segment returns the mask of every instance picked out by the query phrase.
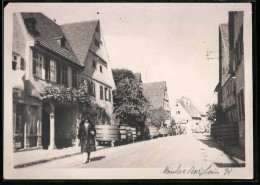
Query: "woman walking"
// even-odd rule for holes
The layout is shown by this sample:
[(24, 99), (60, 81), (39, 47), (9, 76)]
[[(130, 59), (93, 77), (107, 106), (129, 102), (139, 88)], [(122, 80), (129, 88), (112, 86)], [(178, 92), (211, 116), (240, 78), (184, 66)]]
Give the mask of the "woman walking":
[(80, 126), (78, 132), (78, 137), (80, 140), (81, 149), (81, 153), (84, 153), (84, 160), (87, 160), (83, 163), (85, 164), (90, 162), (90, 153), (94, 151), (96, 151), (95, 141), (94, 138), (96, 134), (96, 132), (95, 128), (93, 124), (90, 120), (91, 119), (84, 119), (80, 124)]

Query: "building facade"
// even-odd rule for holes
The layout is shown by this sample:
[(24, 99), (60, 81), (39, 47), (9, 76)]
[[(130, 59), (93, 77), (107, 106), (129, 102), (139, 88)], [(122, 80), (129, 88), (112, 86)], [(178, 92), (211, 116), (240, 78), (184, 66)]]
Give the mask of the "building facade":
[(170, 126), (171, 118), (171, 112), (168, 95), (167, 89), (166, 82), (152, 82), (150, 83), (143, 83), (143, 93), (146, 99), (149, 101), (150, 105), (150, 109), (153, 110), (158, 109), (162, 107), (165, 111), (167, 115), (166, 117), (167, 117), (165, 122), (164, 125), (169, 126)]
[(243, 32), (243, 15), (244, 17), (243, 11), (237, 11), (235, 12), (229, 12), (229, 33), (230, 37), (229, 38), (230, 60), (230, 64), (229, 73), (234, 77), (236, 84), (235, 86), (236, 92), (237, 112), (237, 116), (239, 131), (239, 144), (244, 147), (245, 145), (245, 123), (244, 92), (245, 85), (244, 74), (244, 53)]
[(188, 98), (183, 96), (181, 99), (177, 99), (175, 102), (175, 105), (172, 106), (172, 116), (177, 124), (178, 125), (185, 130), (186, 130), (187, 134), (191, 134), (191, 133), (195, 132), (196, 127), (201, 127), (201, 129), (205, 127), (207, 122), (205, 120), (205, 114), (201, 113), (194, 105), (192, 101)]
[[(13, 41), (12, 48), (13, 52), (12, 61), (13, 76), (17, 77), (17, 80), (13, 82), (13, 126), (14, 150), (19, 150), (29, 148), (40, 148), (51, 149), (67, 147), (73, 145), (73, 128), (79, 121), (77, 116), (78, 112), (74, 105), (70, 103), (59, 103), (40, 99), (39, 92), (46, 87), (72, 87), (77, 88), (83, 83), (88, 85), (88, 90), (92, 95), (96, 97), (97, 103), (104, 108), (112, 117), (113, 105), (112, 89), (114, 88), (114, 83), (111, 70), (106, 57), (107, 53), (104, 53), (103, 38), (101, 34), (99, 21), (95, 21), (94, 27), (91, 23), (86, 25), (85, 30), (89, 44), (80, 46), (81, 50), (77, 50), (73, 41), (63, 26), (61, 26), (41, 13), (13, 13)], [(77, 24), (72, 25), (77, 28)], [(92, 29), (92, 32), (87, 31)]]
[(226, 144), (238, 145), (238, 144), (244, 147), (245, 137), (245, 131), (244, 98), (244, 59), (243, 36), (243, 12), (229, 12), (229, 19), (228, 24), (221, 24), (219, 27), (219, 82), (215, 89), (218, 94), (218, 103), (223, 110), (225, 118), (225, 122), (217, 122), (213, 129), (218, 130), (216, 136), (217, 137)]
[(106, 110), (110, 117), (113, 123), (113, 96), (112, 92), (115, 88), (115, 84), (113, 78), (112, 72), (107, 52), (106, 51), (105, 42), (102, 33), (102, 31), (99, 20), (93, 21), (74, 23), (62, 25), (61, 26), (64, 33), (71, 44), (72, 48), (81, 64), (85, 66), (83, 71), (80, 72), (79, 79), (79, 84), (89, 84), (91, 90), (93, 95), (94, 95), (99, 106), (103, 107)]

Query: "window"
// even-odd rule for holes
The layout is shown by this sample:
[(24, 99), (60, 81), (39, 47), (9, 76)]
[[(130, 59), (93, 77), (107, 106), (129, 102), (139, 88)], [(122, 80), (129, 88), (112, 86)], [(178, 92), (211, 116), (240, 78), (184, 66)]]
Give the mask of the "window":
[(176, 107), (178, 107), (178, 102), (176, 102)]
[(36, 77), (42, 78), (42, 72), (43, 60), (43, 56), (40, 55), (35, 52), (33, 52), (33, 75), (38, 76)]
[(61, 81), (62, 79), (61, 83), (65, 85), (69, 84), (68, 83), (68, 78), (67, 74), (68, 68), (67, 66), (62, 66), (61, 76), (62, 75)]
[(25, 70), (26, 68), (25, 64), (25, 60), (22, 58), (21, 59), (20, 69), (22, 70)]
[(95, 94), (95, 83), (89, 80), (87, 80), (88, 86), (88, 93), (94, 96), (95, 96), (96, 92)]
[(96, 46), (96, 47), (100, 48), (100, 41), (99, 43), (98, 39), (94, 38), (94, 43)]
[(103, 86), (100, 85), (100, 99), (103, 99)]
[(93, 68), (97, 69), (96, 68), (96, 61), (93, 60)]
[(46, 57), (45, 64), (45, 78), (46, 80), (50, 80), (50, 60), (47, 58)]
[(109, 101), (111, 101), (111, 90), (109, 89), (108, 93), (109, 91)]
[(244, 118), (244, 99), (243, 88), (240, 92), (240, 96), (241, 110), (241, 117)]
[(72, 87), (78, 88), (77, 87), (78, 75), (77, 70), (73, 69), (72, 70)]
[(50, 74), (50, 81), (52, 82), (56, 82), (57, 77), (56, 76), (56, 68), (57, 70), (56, 66), (56, 62), (52, 60), (50, 62), (50, 70), (49, 68)]
[(37, 132), (37, 123), (38, 119), (37, 108), (36, 106), (31, 106), (30, 109), (31, 116), (30, 117), (30, 122), (28, 126), (29, 127), (27, 132), (30, 134), (36, 134)]
[(17, 70), (17, 65), (18, 55), (14, 54), (13, 54), (12, 61), (12, 68), (14, 71)]
[(108, 89), (109, 88), (105, 87), (105, 100), (108, 100)]
[(61, 47), (65, 49), (65, 43), (66, 41), (64, 37), (62, 38), (61, 39)]
[(57, 83), (61, 83), (61, 68), (60, 63), (56, 63), (56, 72), (57, 70), (56, 81)]
[(102, 70), (102, 66), (100, 64), (100, 70), (101, 74), (103, 71)]

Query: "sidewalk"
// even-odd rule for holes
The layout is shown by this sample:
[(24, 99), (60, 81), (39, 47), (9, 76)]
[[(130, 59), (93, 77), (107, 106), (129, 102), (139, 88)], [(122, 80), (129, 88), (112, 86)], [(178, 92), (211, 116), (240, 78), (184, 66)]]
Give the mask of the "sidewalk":
[(244, 167), (245, 167), (245, 152), (243, 148), (244, 147), (238, 146), (220, 146), (223, 148), (224, 152), (226, 152), (239, 166)]
[[(81, 154), (80, 149), (80, 147), (70, 147), (68, 148), (59, 149), (51, 150), (40, 149), (38, 150), (26, 151), (14, 153), (14, 168), (22, 168), (24, 167), (46, 162), (71, 156)], [(107, 148), (107, 146), (96, 146), (97, 150), (104, 149), (102, 148)]]

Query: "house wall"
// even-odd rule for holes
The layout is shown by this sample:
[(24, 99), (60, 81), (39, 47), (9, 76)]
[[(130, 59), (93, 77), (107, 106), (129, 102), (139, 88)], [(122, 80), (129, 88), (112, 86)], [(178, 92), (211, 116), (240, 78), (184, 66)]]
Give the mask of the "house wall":
[(223, 37), (220, 32), (220, 45), (221, 49), (220, 53), (221, 71), (220, 70), (221, 78), (221, 86), (223, 86), (230, 77), (230, 74), (228, 73), (229, 69), (229, 48), (228, 48), (226, 43), (224, 43), (224, 39), (221, 37)]
[[(80, 81), (81, 83), (86, 79), (93, 81), (95, 84), (96, 99), (99, 106), (100, 106), (107, 110), (107, 111), (112, 119), (113, 115), (113, 96), (112, 91), (115, 87), (115, 86), (109, 62), (105, 48), (104, 41), (99, 24), (98, 23), (98, 28), (95, 33), (93, 37), (92, 42), (90, 46), (90, 49), (84, 62), (85, 66), (84, 70), (80, 73)], [(100, 86), (106, 87), (106, 88), (110, 89), (110, 91), (111, 101), (105, 100), (105, 94), (103, 95), (104, 99), (100, 99)], [(96, 39), (100, 41), (100, 46), (99, 48), (95, 45), (94, 40), (95, 39)], [(95, 68), (93, 65), (93, 61), (95, 61)], [(101, 73), (100, 66), (102, 67), (102, 71)], [(103, 93), (105, 93), (105, 89), (104, 88)]]
[[(175, 106), (174, 104), (172, 107), (171, 115), (175, 120), (178, 123), (180, 123), (188, 120), (188, 124), (192, 119), (182, 106), (180, 103), (177, 102), (179, 101), (175, 101)], [(177, 106), (176, 106), (177, 104), (179, 105)], [(178, 112), (179, 110), (179, 114)]]
[[(244, 59), (243, 40), (243, 14), (242, 10), (237, 12), (229, 12), (229, 21), (230, 33), (229, 31), (230, 39), (230, 66), (231, 68), (230, 73), (234, 74), (236, 81), (236, 100), (237, 104), (236, 108), (237, 108), (239, 135), (239, 145), (244, 147), (245, 145), (245, 122), (244, 107), (241, 105), (245, 103), (244, 94)], [(237, 51), (239, 51), (239, 49), (238, 45), (242, 46), (242, 50), (241, 53)], [(241, 60), (239, 60), (238, 56), (241, 56)], [(241, 91), (243, 92), (243, 96), (241, 95)], [(241, 36), (241, 41), (239, 37), (239, 36)]]
[[(23, 136), (24, 144), (24, 148), (37, 147), (42, 147), (42, 123), (42, 116), (43, 102), (39, 98), (38, 90), (42, 89), (42, 85), (47, 86), (45, 85), (57, 86), (57, 84), (45, 80), (45, 63), (43, 63), (42, 78), (34, 77), (33, 72), (32, 51), (35, 51), (42, 55), (45, 59), (47, 57), (52, 60), (59, 62), (68, 66), (68, 86), (71, 86), (72, 83), (71, 68), (79, 69), (79, 67), (71, 62), (63, 59), (63, 58), (52, 52), (42, 48), (35, 45), (34, 39), (27, 33), (22, 17), (18, 12), (13, 15), (13, 43), (12, 48), (13, 52), (19, 55), (18, 63), (21, 57), (24, 59), (26, 65), (23, 77), (22, 78), (24, 85), (24, 90), (22, 90), (21, 96), (14, 92), (13, 99), (13, 128), (15, 133), (16, 125), (16, 107), (22, 105), (24, 108), (24, 118), (23, 116), (24, 132)], [(67, 123), (72, 124), (67, 122), (68, 118), (67, 116), (66, 122), (62, 120), (61, 122), (66, 124), (62, 126), (64, 126), (66, 133), (67, 134), (72, 131), (68, 131), (68, 127)], [(14, 73), (16, 74), (21, 72), (20, 68), (20, 64), (18, 64), (18, 68)], [(58, 121), (60, 119), (59, 117), (65, 118), (63, 114), (57, 117)], [(14, 134), (14, 142), (16, 137)]]

